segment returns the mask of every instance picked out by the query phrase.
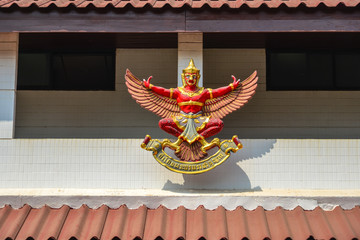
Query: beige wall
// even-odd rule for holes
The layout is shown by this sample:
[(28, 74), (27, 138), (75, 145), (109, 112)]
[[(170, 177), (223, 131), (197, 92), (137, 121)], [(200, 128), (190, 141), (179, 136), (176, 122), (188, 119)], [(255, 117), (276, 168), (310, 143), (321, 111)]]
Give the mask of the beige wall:
[[(203, 33), (200, 32), (196, 33), (191, 33), (185, 32), (187, 33), (178, 33), (178, 65), (177, 63), (178, 75), (177, 77), (178, 81), (178, 85), (181, 86), (182, 82), (181, 74), (183, 69), (189, 66), (190, 59), (193, 59), (196, 67), (200, 70), (201, 74), (203, 71)], [(203, 86), (203, 80), (202, 75), (198, 82), (198, 86)]]
[[(64, 137), (97, 138), (107, 137), (116, 138), (142, 138), (147, 132), (155, 137), (167, 137), (157, 126), (159, 118), (152, 113), (142, 109), (129, 95), (124, 84), (124, 69), (128, 68), (141, 79), (146, 78), (150, 75), (154, 76), (152, 83), (169, 88), (176, 86), (177, 58), (177, 49), (118, 49), (117, 54), (117, 66), (116, 91), (18, 91), (17, 99), (16, 138), (43, 137)], [(214, 88), (229, 84), (232, 80), (230, 76), (232, 74), (239, 78), (244, 79), (256, 69), (259, 76), (259, 86), (253, 99), (240, 110), (224, 117), (225, 127), (219, 137), (229, 137), (235, 133), (242, 138), (357, 138), (360, 134), (360, 93), (350, 91), (266, 91), (266, 76), (265, 49), (204, 49), (204, 86)]]
[(229, 115), (224, 118), (225, 126), (222, 135), (224, 137), (230, 137), (234, 132), (243, 138), (354, 138), (358, 138), (360, 134), (360, 93), (357, 91), (266, 91), (266, 74), (265, 49), (208, 49), (204, 51), (204, 73), (205, 85), (214, 88), (231, 82), (230, 74), (232, 74), (239, 78), (244, 79), (248, 76), (256, 69), (259, 76), (259, 84), (256, 93), (249, 103), (240, 110)]
[(40, 137), (57, 138), (71, 137), (82, 138), (102, 138), (106, 137), (115, 138), (142, 138), (148, 133), (158, 137), (165, 137), (166, 135), (160, 131), (157, 125), (160, 118), (154, 114), (143, 109), (132, 99), (126, 89), (124, 77), (126, 68), (129, 68), (138, 78), (143, 79), (153, 74), (153, 84), (157, 84), (166, 87), (170, 87), (176, 85), (177, 65), (177, 49), (144, 49), (134, 50), (118, 49), (116, 61), (116, 91), (18, 91), (17, 101), (16, 138), (36, 138)]

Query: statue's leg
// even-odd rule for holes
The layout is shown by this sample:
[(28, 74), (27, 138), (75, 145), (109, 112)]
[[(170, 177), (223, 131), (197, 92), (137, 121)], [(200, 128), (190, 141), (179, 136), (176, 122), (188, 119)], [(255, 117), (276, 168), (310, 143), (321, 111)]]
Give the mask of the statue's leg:
[[(218, 119), (210, 119), (202, 131), (199, 131), (199, 134), (203, 136), (204, 138), (208, 138), (212, 136), (213, 136), (221, 131), (223, 127), (223, 123), (222, 120)], [(201, 148), (202, 151), (205, 152), (215, 146), (220, 146), (220, 141), (218, 138), (214, 138), (209, 144), (205, 139), (200, 140), (200, 142), (203, 146)]]
[(176, 124), (173, 120), (174, 119), (168, 118), (164, 118), (159, 121), (159, 127), (166, 132), (176, 137), (177, 137), (182, 134), (182, 130), (178, 128)]
[(200, 132), (199, 130), (199, 134), (203, 136), (204, 138), (208, 138), (215, 135), (220, 132), (223, 128), (224, 125), (222, 120), (213, 118), (212, 120), (211, 118), (204, 128)]
[[(172, 135), (176, 137), (179, 137), (183, 131), (177, 127), (176, 123), (170, 118), (166, 118), (159, 121), (159, 127), (163, 130)], [(164, 141), (162, 143), (162, 147), (169, 147), (174, 150), (176, 151), (176, 153), (180, 152), (180, 144), (184, 141), (180, 138), (178, 138), (176, 142), (172, 143), (169, 139), (164, 139)]]

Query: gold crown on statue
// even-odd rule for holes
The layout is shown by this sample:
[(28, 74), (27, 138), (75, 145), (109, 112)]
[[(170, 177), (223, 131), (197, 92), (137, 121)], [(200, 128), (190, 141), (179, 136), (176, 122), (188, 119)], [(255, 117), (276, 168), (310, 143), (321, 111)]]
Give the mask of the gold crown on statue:
[(194, 62), (192, 58), (189, 63), (188, 67), (182, 70), (183, 73), (195, 73), (199, 74), (200, 70), (196, 68)]

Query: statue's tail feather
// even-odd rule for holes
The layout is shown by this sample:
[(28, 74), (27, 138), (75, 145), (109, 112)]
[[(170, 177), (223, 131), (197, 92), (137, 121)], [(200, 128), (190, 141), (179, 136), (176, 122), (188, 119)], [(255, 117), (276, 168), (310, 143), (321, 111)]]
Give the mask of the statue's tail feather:
[(176, 156), (183, 161), (195, 162), (196, 161), (202, 160), (207, 154), (203, 153), (201, 150), (202, 145), (201, 144), (200, 142), (196, 141), (190, 145), (188, 142), (184, 141), (180, 144), (180, 149), (181, 149), (179, 153), (176, 153)]

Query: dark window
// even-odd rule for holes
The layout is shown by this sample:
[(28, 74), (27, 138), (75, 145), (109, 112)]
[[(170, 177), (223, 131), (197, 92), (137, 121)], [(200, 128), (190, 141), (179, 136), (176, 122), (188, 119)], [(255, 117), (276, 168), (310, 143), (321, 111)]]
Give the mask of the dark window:
[(17, 81), (18, 89), (50, 89), (51, 82), (50, 81), (50, 54), (44, 53), (20, 53), (18, 59), (18, 76)]
[(27, 52), (20, 52), (18, 62), (18, 89), (23, 90), (115, 90), (115, 56), (114, 52), (96, 52), (92, 53), (86, 52)]
[(337, 52), (335, 55), (335, 78), (339, 81), (336, 81), (336, 87), (342, 89), (349, 89), (353, 88), (360, 89), (360, 53), (346, 52)]
[(267, 89), (270, 90), (360, 90), (360, 52), (343, 51), (335, 50), (305, 50), (301, 51), (281, 50), (267, 50)]

